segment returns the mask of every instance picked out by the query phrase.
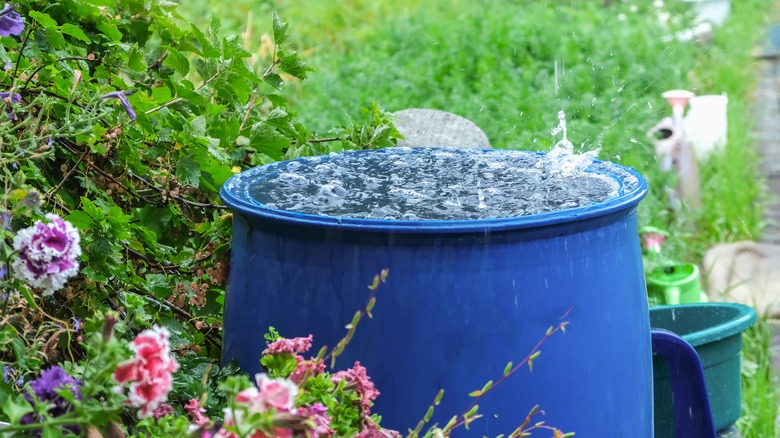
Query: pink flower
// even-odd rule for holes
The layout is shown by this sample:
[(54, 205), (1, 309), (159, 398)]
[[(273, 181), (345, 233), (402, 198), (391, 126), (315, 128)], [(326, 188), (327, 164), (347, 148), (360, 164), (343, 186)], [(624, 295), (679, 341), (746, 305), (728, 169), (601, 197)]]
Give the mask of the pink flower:
[(164, 416), (175, 414), (174, 413), (173, 407), (167, 403), (163, 403), (159, 405), (153, 412), (153, 416), (155, 420), (156, 420)]
[(289, 339), (281, 338), (268, 345), (268, 347), (263, 351), (262, 355), (282, 353), (299, 354), (307, 352), (312, 346), (313, 335), (310, 334), (308, 337), (300, 337)]
[(360, 365), (359, 361), (355, 361), (354, 367), (346, 371), (339, 371), (332, 376), (332, 380), (337, 384), (343, 379), (347, 387), (355, 390), (361, 398), (360, 405), (364, 415), (368, 416), (372, 402), (380, 393), (375, 387), (366, 372), (366, 368)]
[[(256, 374), (257, 387), (248, 387), (237, 394), (235, 399), (238, 409), (225, 408), (224, 426), (233, 426), (242, 431), (243, 417), (272, 410), (276, 413), (287, 414), (296, 413), (293, 403), (298, 393), (298, 387), (289, 380), (281, 378), (270, 379), (265, 373)], [(280, 438), (292, 436), (292, 430), (281, 428), (275, 428), (273, 433), (270, 437), (261, 431), (253, 431), (248, 436), (252, 438)], [(223, 427), (215, 436), (215, 438), (237, 438), (238, 436)]]
[(327, 414), (327, 408), (323, 405), (319, 403), (315, 403), (310, 406), (302, 406), (299, 410), (299, 414), (308, 418), (310, 425), (314, 427), (308, 431), (307, 438), (331, 437), (335, 435), (335, 431), (330, 428), (331, 419)]
[(666, 238), (663, 234), (654, 232), (647, 232), (642, 235), (643, 245), (647, 251), (651, 252), (660, 253), (661, 251), (661, 247)]
[(257, 373), (256, 380), (259, 390), (259, 398), (262, 404), (267, 408), (273, 408), (280, 412), (294, 412), (293, 402), (298, 392), (298, 388), (291, 380), (281, 378), (271, 379), (264, 373)]
[(305, 375), (308, 378), (321, 374), (325, 371), (325, 365), (323, 361), (313, 358), (309, 360), (305, 360), (299, 356), (295, 356), (297, 360), (297, 368), (289, 375), (289, 380), (299, 386), (302, 382)]
[(194, 421), (193, 425), (200, 427), (206, 426), (210, 424), (211, 420), (203, 414), (207, 413), (205, 408), (200, 407), (198, 399), (191, 399), (184, 407), (190, 417), (192, 417)]
[(387, 429), (380, 429), (376, 427), (370, 427), (358, 433), (354, 438), (398, 438), (402, 436), (396, 431), (391, 430)]
[(124, 393), (124, 384), (129, 382), (128, 404), (135, 407), (140, 408), (137, 415), (142, 419), (150, 416), (160, 404), (167, 400), (167, 395), (172, 388), (173, 378), (172, 374), (179, 368), (177, 361), (170, 355), (169, 334), (168, 330), (162, 327), (156, 326), (140, 333), (130, 345), (131, 349), (136, 353), (135, 357), (118, 365), (113, 377), (119, 384), (113, 389), (118, 393)]
[(58, 216), (50, 213), (46, 215), (47, 223), (37, 221), (33, 226), (20, 230), (14, 238), (13, 244), (14, 250), (18, 251), (18, 257), (12, 264), (15, 276), (33, 286), (43, 290), (43, 295), (47, 296), (62, 288), (68, 279), (77, 274), (79, 265), (77, 258), (81, 255), (80, 236), (78, 232), (70, 223), (65, 221)]

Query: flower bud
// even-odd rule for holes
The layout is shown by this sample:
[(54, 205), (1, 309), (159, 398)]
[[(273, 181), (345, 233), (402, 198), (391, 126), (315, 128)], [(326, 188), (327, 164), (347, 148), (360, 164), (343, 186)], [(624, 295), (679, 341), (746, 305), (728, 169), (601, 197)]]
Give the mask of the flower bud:
[(110, 313), (105, 314), (103, 327), (102, 332), (103, 340), (105, 344), (111, 339), (113, 332), (114, 327), (117, 322), (117, 316), (112, 312), (108, 312)]

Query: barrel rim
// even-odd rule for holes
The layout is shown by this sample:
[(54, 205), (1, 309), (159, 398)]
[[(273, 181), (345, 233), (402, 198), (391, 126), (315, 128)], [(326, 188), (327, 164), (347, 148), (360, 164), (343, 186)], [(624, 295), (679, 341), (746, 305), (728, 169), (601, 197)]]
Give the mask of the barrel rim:
[[(293, 225), (332, 228), (343, 230), (407, 233), (457, 233), (498, 231), (536, 228), (586, 220), (606, 216), (619, 211), (634, 208), (646, 195), (648, 191), (647, 182), (634, 168), (607, 161), (596, 159), (586, 171), (603, 174), (613, 178), (620, 184), (619, 195), (595, 205), (525, 216), (497, 218), (445, 220), (424, 219), (412, 220), (349, 218), (308, 214), (269, 208), (259, 203), (252, 202), (231, 190), (231, 183), (260, 169), (279, 164), (274, 163), (249, 169), (228, 179), (220, 189), (219, 194), (224, 203), (234, 212), (253, 218), (272, 220)], [(631, 177), (636, 178), (636, 187), (624, 193), (625, 181)], [(595, 165), (608, 166), (614, 173), (596, 169)], [(523, 151), (515, 151), (521, 153), (527, 153), (543, 155), (545, 152)], [(379, 151), (347, 151), (343, 153), (369, 153)], [(506, 151), (497, 149), (480, 150), (486, 153), (494, 151)], [(618, 172), (624, 173), (621, 178)]]

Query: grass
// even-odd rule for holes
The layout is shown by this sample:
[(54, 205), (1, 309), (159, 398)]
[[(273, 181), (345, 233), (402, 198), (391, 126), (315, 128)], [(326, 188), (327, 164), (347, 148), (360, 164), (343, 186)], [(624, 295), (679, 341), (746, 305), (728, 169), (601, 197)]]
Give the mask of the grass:
[(738, 421), (737, 427), (745, 438), (770, 438), (778, 436), (776, 421), (778, 410), (778, 398), (776, 386), (776, 378), (772, 376), (771, 358), (769, 351), (772, 335), (772, 326), (768, 323), (766, 318), (760, 318), (756, 326), (743, 334), (742, 387), (743, 408), (742, 415)]
[[(287, 93), (306, 125), (325, 136), (331, 128), (361, 117), (360, 108), (376, 102), (390, 112), (412, 107), (441, 109), (462, 115), (482, 127), (495, 148), (546, 150), (557, 141), (550, 133), (560, 109), (566, 110), (570, 139), (583, 150), (601, 149), (600, 158), (636, 167), (647, 179), (652, 190), (639, 207), (640, 226), (651, 225), (672, 231), (666, 251), (679, 260), (699, 262), (705, 250), (717, 242), (759, 238), (763, 227), (764, 198), (761, 178), (757, 176), (757, 158), (751, 142), (750, 95), (755, 85), (755, 62), (749, 57), (766, 23), (772, 0), (742, 0), (732, 2), (732, 16), (707, 44), (663, 39), (677, 30), (663, 28), (647, 1), (635, 1), (635, 12), (628, 1), (604, 9), (601, 1), (540, 2), (533, 0), (501, 0), (397, 1), (355, 0), (314, 2), (233, 0), (230, 8), (219, 9), (224, 29), (229, 33), (243, 33), (248, 50), (260, 54), (262, 33), (270, 33), (270, 10), (276, 10), (291, 26), (292, 38), (314, 71), (310, 80), (288, 87)], [(688, 216), (671, 214), (663, 187), (669, 181), (658, 169), (651, 141), (644, 132), (671, 111), (659, 93), (672, 88), (686, 88), (701, 94), (729, 94), (728, 145), (701, 167), (703, 209)], [(745, 336), (744, 414), (738, 425), (746, 438), (776, 437), (777, 397), (768, 362), (769, 334), (764, 320)], [(200, 0), (187, 5), (195, 23), (221, 4), (218, 0)], [(681, 1), (667, 0), (675, 16), (684, 17), (686, 5)]]

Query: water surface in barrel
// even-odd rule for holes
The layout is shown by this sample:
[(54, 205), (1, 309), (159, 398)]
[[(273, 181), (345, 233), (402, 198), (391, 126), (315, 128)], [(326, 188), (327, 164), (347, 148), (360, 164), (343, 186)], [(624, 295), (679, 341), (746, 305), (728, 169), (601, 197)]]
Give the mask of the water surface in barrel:
[(376, 151), (353, 151), (320, 157), (309, 157), (270, 165), (256, 175), (247, 188), (249, 197), (269, 208), (315, 215), (356, 218), (411, 220), (460, 220), (515, 217), (594, 205), (618, 194), (621, 185), (614, 176), (588, 168), (593, 158), (586, 156), (552, 156), (522, 151), (439, 148), (390, 148)]

